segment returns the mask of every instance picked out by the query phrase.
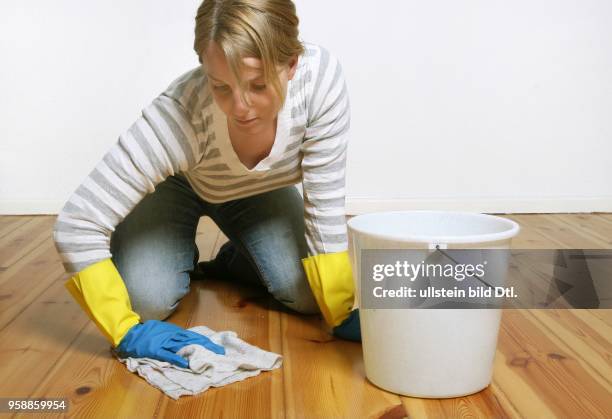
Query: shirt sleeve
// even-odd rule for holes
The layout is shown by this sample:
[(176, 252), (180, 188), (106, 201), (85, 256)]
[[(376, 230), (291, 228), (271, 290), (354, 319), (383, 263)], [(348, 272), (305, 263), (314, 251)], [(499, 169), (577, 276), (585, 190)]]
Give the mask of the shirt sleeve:
[(115, 228), (145, 196), (155, 190), (155, 186), (170, 176), (189, 169), (199, 161), (201, 153), (198, 138), (204, 137), (196, 134), (191, 116), (177, 100), (162, 93), (142, 110), (142, 114), (119, 138), (69, 198), (60, 212), (53, 229), (54, 242), (66, 271), (70, 273), (80, 272), (87, 267), (111, 257), (110, 248), (110, 237)]
[(332, 327), (338, 326), (348, 318), (354, 305), (354, 285), (348, 250), (345, 204), (345, 174), (350, 116), (350, 108), (348, 92), (341, 65), (338, 60), (322, 47), (318, 59), (318, 74), (314, 84), (309, 104), (308, 122), (302, 147), (303, 158), (302, 162), (305, 228), (305, 236), (308, 248), (308, 256), (302, 260), (306, 276), (314, 296), (327, 324)]
[(305, 208), (305, 233), (310, 257), (318, 254), (339, 252), (347, 249), (347, 238), (345, 204), (345, 173), (349, 126), (350, 128), (350, 108), (348, 92), (341, 66), (338, 60), (322, 48), (318, 73), (310, 100), (308, 121), (302, 148), (303, 157), (302, 162), (304, 204)]

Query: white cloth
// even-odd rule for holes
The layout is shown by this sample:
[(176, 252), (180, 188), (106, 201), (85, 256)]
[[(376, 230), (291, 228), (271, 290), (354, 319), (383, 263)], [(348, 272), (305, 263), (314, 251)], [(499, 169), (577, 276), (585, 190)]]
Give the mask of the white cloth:
[(219, 355), (199, 345), (188, 345), (176, 352), (189, 361), (189, 369), (185, 369), (164, 361), (148, 358), (121, 358), (115, 354), (120, 361), (124, 363), (131, 372), (136, 372), (150, 383), (175, 400), (184, 395), (194, 395), (205, 391), (210, 387), (218, 387), (258, 375), (262, 371), (272, 370), (280, 367), (282, 363), (282, 355), (263, 350), (240, 339), (235, 332), (231, 331), (216, 332), (205, 326), (196, 326), (188, 330), (202, 334), (225, 348), (225, 355)]

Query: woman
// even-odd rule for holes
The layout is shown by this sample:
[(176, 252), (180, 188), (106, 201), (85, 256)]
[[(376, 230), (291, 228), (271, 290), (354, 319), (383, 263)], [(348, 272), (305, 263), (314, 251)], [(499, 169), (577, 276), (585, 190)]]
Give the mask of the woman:
[[(200, 216), (210, 216), (230, 240), (215, 258), (215, 268), (234, 276), (262, 282), (276, 299), (299, 313), (322, 313), (335, 335), (359, 341), (358, 312), (353, 309), (353, 284), (348, 256), (344, 204), (346, 150), (350, 116), (348, 96), (339, 60), (322, 47), (298, 41), (298, 20), (291, 0), (259, 0), (219, 1), (205, 0), (197, 11), (194, 48), (201, 65), (178, 78), (143, 111), (141, 116), (119, 139), (69, 199), (59, 215), (54, 230), (55, 243), (67, 271), (73, 275), (66, 283), (66, 287), (122, 356), (158, 358), (187, 368), (186, 360), (174, 353), (187, 344), (198, 343), (221, 355), (225, 350), (205, 337), (164, 321), (189, 291), (189, 273), (197, 262), (196, 229)], [(303, 199), (294, 184), (302, 181)]]

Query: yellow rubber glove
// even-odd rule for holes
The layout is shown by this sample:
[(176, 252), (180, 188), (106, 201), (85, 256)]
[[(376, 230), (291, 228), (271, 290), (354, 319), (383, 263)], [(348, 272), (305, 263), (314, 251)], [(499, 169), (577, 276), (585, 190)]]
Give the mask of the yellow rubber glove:
[(132, 327), (140, 322), (140, 316), (132, 310), (127, 289), (112, 260), (108, 258), (89, 266), (65, 282), (65, 286), (82, 308), (94, 322), (114, 347), (118, 346), (124, 336)]
[(327, 324), (332, 327), (338, 326), (349, 317), (354, 301), (354, 285), (352, 271), (348, 251), (334, 253), (320, 254), (302, 259), (302, 263), (313, 294), (318, 305)]

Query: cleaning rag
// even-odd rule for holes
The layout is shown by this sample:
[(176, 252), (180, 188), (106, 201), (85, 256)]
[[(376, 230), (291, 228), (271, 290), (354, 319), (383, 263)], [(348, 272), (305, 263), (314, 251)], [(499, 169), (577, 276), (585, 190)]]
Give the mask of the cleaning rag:
[(261, 372), (275, 369), (280, 367), (282, 363), (282, 356), (272, 352), (265, 351), (238, 338), (236, 333), (232, 331), (225, 331), (217, 332), (205, 326), (196, 326), (188, 330), (202, 334), (225, 348), (225, 355), (217, 354), (197, 344), (188, 345), (180, 349), (177, 353), (188, 360), (190, 368), (182, 368), (167, 362), (149, 358), (122, 358), (114, 351), (114, 355), (132, 372), (136, 372), (148, 382), (161, 390), (167, 395), (175, 400), (184, 395), (193, 395), (204, 392), (211, 387), (219, 387), (257, 375)]

